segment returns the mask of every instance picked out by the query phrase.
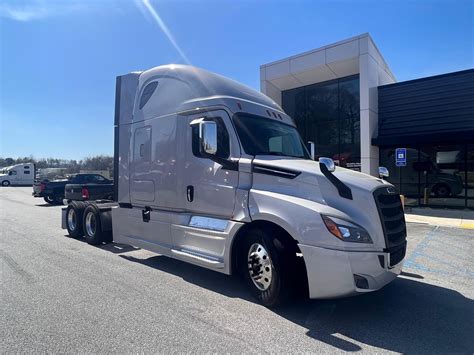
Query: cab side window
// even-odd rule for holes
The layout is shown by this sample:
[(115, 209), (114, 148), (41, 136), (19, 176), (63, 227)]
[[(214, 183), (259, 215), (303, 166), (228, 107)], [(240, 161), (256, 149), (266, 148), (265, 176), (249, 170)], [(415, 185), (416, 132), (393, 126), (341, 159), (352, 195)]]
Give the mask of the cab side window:
[[(220, 158), (225, 159), (229, 158), (230, 152), (230, 141), (228, 132), (224, 122), (221, 117), (214, 117), (210, 118), (206, 118), (205, 121), (212, 121), (216, 122), (217, 126), (217, 149), (216, 156)], [(200, 152), (199, 145), (199, 125), (192, 125), (192, 146), (193, 154), (197, 157), (204, 157)]]
[(93, 182), (98, 183), (104, 183), (105, 179), (103, 176), (99, 175), (93, 175), (92, 178)]
[(9, 170), (9, 176), (16, 175), (17, 175), (17, 172), (15, 170), (11, 170), (10, 172)]

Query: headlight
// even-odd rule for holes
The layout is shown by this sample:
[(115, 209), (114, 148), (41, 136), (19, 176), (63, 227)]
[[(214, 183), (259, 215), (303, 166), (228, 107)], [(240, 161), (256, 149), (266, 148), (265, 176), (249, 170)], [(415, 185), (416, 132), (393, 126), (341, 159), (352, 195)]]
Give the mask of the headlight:
[(348, 242), (365, 243), (372, 243), (372, 240), (368, 232), (363, 228), (359, 226), (344, 220), (338, 218), (322, 215), (322, 218), (329, 232), (341, 240)]

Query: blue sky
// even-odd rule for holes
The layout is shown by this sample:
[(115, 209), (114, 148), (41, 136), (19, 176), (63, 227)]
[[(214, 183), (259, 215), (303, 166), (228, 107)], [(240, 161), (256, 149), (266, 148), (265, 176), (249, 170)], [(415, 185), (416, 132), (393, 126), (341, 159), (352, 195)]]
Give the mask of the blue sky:
[(167, 28), (172, 41), (154, 19), (143, 0), (47, 1), (0, 0), (0, 157), (28, 156), (79, 159), (93, 154), (113, 154), (113, 121), (115, 76), (168, 63), (184, 63), (183, 55), (193, 64), (230, 77), (259, 90), (259, 65), (312, 49), (356, 35), (369, 32), (399, 81), (474, 67), (474, 4), (473, 0), (421, 1), (345, 1), (339, 0), (315, 1), (225, 1), (170, 1), (148, 0)]

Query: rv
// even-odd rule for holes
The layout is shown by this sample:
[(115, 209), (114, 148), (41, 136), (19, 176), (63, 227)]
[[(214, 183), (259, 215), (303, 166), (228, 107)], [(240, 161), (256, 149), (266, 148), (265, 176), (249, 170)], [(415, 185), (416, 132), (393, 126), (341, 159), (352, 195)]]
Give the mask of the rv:
[(256, 298), (266, 306), (274, 306), (291, 298), (293, 292), (304, 283), (310, 298), (330, 298), (355, 295), (377, 290), (396, 278), (401, 271), (406, 248), (406, 230), (403, 210), (399, 196), (392, 185), (381, 179), (336, 166), (330, 158), (324, 158), (314, 161), (314, 144), (308, 150), (297, 131), (294, 121), (274, 101), (262, 94), (227, 78), (194, 67), (182, 65), (165, 65), (141, 72), (135, 72), (118, 77), (116, 84), (115, 139), (115, 202), (73, 201), (63, 211), (63, 226), (73, 238), (83, 236), (89, 244), (97, 244), (112, 241), (129, 244), (226, 274), (240, 274)]
[(35, 165), (32, 163), (25, 163), (6, 167), (0, 169), (0, 182), (2, 186), (19, 185), (28, 186), (32, 186), (34, 182), (35, 174)]

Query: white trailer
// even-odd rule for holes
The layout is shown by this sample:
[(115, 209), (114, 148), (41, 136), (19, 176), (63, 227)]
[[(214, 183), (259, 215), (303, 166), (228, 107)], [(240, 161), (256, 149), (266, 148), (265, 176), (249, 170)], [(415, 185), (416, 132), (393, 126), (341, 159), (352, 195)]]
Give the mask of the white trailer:
[(191, 66), (165, 65), (142, 72), (136, 72), (117, 77), (115, 125), (115, 203), (73, 202), (63, 212), (63, 225), (73, 237), (84, 236), (91, 245), (109, 241), (125, 243), (227, 274), (240, 273), (254, 295), (266, 306), (273, 306), (288, 299), (294, 291), (304, 285), (310, 298), (329, 298), (354, 295), (377, 290), (393, 280), (401, 271), (406, 248), (406, 230), (403, 210), (399, 196), (392, 185), (380, 179), (336, 166), (330, 158), (313, 159), (299, 135), (294, 122), (278, 105), (265, 95), (224, 77)]
[(21, 164), (17, 164), (12, 166), (5, 167), (0, 169), (0, 184), (3, 186), (17, 185), (28, 186), (32, 186), (34, 182), (35, 174), (35, 165), (32, 163), (25, 163)]

